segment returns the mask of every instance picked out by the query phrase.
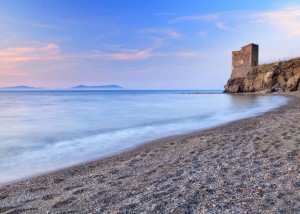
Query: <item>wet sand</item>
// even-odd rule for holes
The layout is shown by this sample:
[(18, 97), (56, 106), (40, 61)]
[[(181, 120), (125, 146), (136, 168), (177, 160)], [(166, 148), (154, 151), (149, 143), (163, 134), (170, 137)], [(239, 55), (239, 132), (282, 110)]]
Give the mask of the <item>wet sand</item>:
[(290, 93), (291, 102), (282, 108), (254, 117), (234, 122), (208, 130), (180, 136), (176, 136), (158, 140), (141, 146), (133, 150), (111, 157), (72, 167), (9, 185), (0, 188), (0, 213), (168, 213), (274, 213), (300, 213), (300, 92)]

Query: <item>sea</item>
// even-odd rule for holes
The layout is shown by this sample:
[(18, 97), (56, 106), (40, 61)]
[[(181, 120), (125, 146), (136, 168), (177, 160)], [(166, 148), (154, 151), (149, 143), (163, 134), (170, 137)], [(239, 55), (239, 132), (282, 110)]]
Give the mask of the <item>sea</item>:
[(76, 164), (112, 155), (133, 148), (146, 142), (164, 137), (188, 133), (213, 127), (236, 120), (261, 114), (284, 105), (288, 102), (288, 98), (275, 95), (234, 95), (224, 94), (219, 90), (207, 91), (199, 90), (129, 90), (107, 91), (76, 91), (68, 90), (62, 91), (54, 90), (46, 91), (37, 90), (35, 91), (0, 91), (0, 184), (5, 184), (28, 177), (70, 166)]

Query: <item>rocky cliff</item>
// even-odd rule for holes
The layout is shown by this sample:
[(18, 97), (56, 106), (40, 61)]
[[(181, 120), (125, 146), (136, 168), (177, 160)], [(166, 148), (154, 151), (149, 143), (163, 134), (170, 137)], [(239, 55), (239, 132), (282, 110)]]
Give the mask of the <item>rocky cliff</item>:
[(290, 60), (273, 63), (261, 65), (254, 68), (243, 77), (230, 78), (225, 86), (225, 93), (231, 93), (254, 92), (261, 92), (268, 93), (276, 91), (293, 91), (300, 90), (300, 83), (299, 85), (300, 77), (300, 58), (296, 58)]

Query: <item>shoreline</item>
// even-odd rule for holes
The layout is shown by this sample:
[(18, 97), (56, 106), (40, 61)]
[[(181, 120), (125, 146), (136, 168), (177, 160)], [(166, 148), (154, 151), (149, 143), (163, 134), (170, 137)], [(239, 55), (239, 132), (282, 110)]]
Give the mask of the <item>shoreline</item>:
[[(158, 138), (142, 141), (128, 148), (98, 157), (86, 160), (65, 166), (56, 168), (26, 176), (9, 181), (1, 182), (0, 180), (0, 189), (5, 186), (10, 185), (38, 177), (49, 174), (81, 165), (104, 159), (123, 154), (144, 146), (146, 144), (150, 144), (155, 142), (158, 141), (158, 142), (162, 140), (168, 140), (168, 138), (174, 138), (183, 137), (186, 135), (195, 134), (203, 131), (217, 128), (231, 123), (237, 121), (250, 118), (252, 117), (261, 115), (267, 112), (272, 111), (281, 107), (288, 104), (289, 100), (287, 100), (285, 104), (281, 104), (278, 106), (272, 109), (270, 109), (264, 112), (257, 112), (256, 115), (249, 115), (244, 118), (244, 117), (238, 119), (234, 119), (230, 121), (224, 122), (218, 123), (220, 124), (213, 125), (203, 128), (185, 132), (177, 134), (174, 134), (163, 137), (163, 136)], [(235, 94), (227, 94), (225, 95), (236, 96), (250, 96), (248, 95), (255, 96), (257, 95), (262, 96), (268, 96), (268, 94), (254, 93), (239, 93)], [(277, 94), (276, 95), (288, 97), (288, 96)], [(216, 94), (216, 95), (220, 95), (220, 93)], [(214, 95), (215, 94), (208, 94), (210, 95)]]
[[(105, 159), (109, 159), (113, 158), (117, 156), (126, 155), (137, 150), (143, 150), (145, 145), (150, 144), (160, 143), (162, 141), (166, 141), (170, 140), (174, 138), (183, 138), (192, 135), (198, 134), (202, 132), (212, 130), (223, 127), (242, 120), (246, 120), (254, 117), (258, 117), (266, 113), (274, 111), (286, 106), (292, 101), (288, 101), (287, 103), (281, 106), (262, 113), (258, 113), (258, 115), (252, 116), (223, 123), (206, 128), (201, 129), (181, 134), (177, 134), (159, 138), (154, 140), (150, 140), (144, 141), (134, 146), (115, 153), (110, 154), (100, 157), (77, 163), (72, 165), (51, 170), (43, 172), (29, 176), (14, 180), (7, 182), (0, 183), (0, 189), (6, 186), (12, 185), (29, 180), (31, 180), (43, 176), (47, 176), (51, 174), (60, 172), (61, 171), (69, 170), (72, 168), (90, 164), (101, 161), (105, 161)], [(251, 93), (247, 91), (246, 93), (242, 93), (230, 94), (235, 96), (254, 95), (267, 96), (270, 94), (263, 94), (259, 92), (255, 92)], [(291, 99), (291, 95), (276, 93), (276, 95), (285, 96)]]
[[(281, 165), (273, 170), (266, 158), (281, 156), (270, 162), (275, 162), (282, 159), (283, 152), (281, 148), (292, 148), (292, 159), (287, 168), (286, 174), (294, 170), (295, 174), (299, 173), (299, 149), (298, 138), (285, 139), (284, 136), (290, 136), (291, 128), (282, 133), (277, 133), (286, 122), (300, 118), (299, 93), (295, 92), (286, 94), (293, 98), (288, 104), (260, 115), (227, 123), (223, 125), (192, 133), (168, 137), (144, 143), (136, 147), (122, 153), (58, 170), (6, 185), (0, 186), (0, 212), (10, 212), (16, 210), (27, 212), (43, 212), (48, 211), (55, 212), (70, 211), (86, 213), (95, 212), (102, 212), (106, 213), (117, 212), (195, 212), (247, 211), (254, 212), (262, 209), (277, 211), (277, 202), (272, 195), (272, 190), (285, 188), (262, 176), (260, 180), (269, 180), (262, 185), (255, 181), (257, 173), (263, 173), (260, 168), (267, 166), (271, 171), (286, 166)], [(296, 204), (282, 205), (281, 200), (279, 206), (287, 211), (294, 208), (300, 212), (300, 184), (292, 179), (290, 186), (296, 188), (294, 192), (290, 192), (285, 198), (293, 197)], [(252, 190), (247, 193), (241, 190), (246, 189), (251, 186)], [(240, 181), (233, 181), (238, 177), (242, 177)], [(289, 140), (293, 140), (294, 145), (290, 145)], [(293, 124), (298, 130), (298, 126)], [(276, 141), (275, 145), (272, 141)], [(255, 164), (258, 160), (259, 164)]]

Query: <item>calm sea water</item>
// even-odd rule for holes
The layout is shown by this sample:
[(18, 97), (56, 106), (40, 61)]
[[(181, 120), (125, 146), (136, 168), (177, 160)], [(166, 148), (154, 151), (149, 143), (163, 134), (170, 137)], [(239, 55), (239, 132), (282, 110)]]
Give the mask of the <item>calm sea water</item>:
[(199, 130), (225, 123), (231, 121), (256, 115), (280, 106), (287, 102), (287, 98), (273, 95), (264, 96), (244, 95), (235, 96), (223, 94), (219, 91), (201, 91), (211, 94), (190, 94), (191, 91), (0, 91), (0, 183), (4, 183), (89, 160), (110, 155), (128, 149), (146, 141), (177, 134), (187, 133), (195, 130)]

